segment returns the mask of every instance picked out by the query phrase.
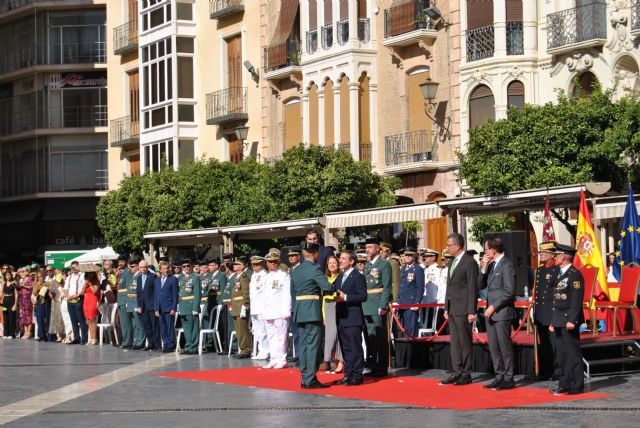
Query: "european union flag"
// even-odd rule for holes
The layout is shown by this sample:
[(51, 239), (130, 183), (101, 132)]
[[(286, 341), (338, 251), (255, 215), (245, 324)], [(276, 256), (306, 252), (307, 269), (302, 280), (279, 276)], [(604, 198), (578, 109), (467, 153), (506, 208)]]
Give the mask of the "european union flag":
[(618, 251), (615, 252), (616, 257), (613, 266), (613, 272), (616, 279), (620, 282), (621, 278), (621, 269), (625, 266), (633, 262), (640, 264), (640, 223), (634, 199), (632, 187), (629, 184), (628, 192), (628, 196), (618, 244)]

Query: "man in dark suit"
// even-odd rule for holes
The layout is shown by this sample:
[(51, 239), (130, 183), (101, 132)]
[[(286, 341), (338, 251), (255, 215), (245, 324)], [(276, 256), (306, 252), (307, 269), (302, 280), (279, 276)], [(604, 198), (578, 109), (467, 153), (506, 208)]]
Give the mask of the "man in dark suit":
[[(313, 244), (318, 244), (320, 248), (318, 258), (314, 263), (320, 267), (323, 272), (326, 270), (326, 261), (328, 257), (334, 254), (332, 247), (327, 247), (322, 244), (319, 233), (316, 229), (309, 229), (305, 236), (305, 242)], [(304, 256), (301, 257), (301, 262), (304, 261)]]
[(449, 267), (445, 300), (444, 317), (449, 321), (451, 357), (453, 373), (439, 384), (448, 384), (463, 385), (471, 383), (472, 357), (472, 325), (475, 319), (477, 305), (479, 268), (473, 257), (467, 254), (464, 249), (465, 242), (463, 236), (458, 233), (452, 233), (447, 238), (447, 250), (453, 257)]
[(491, 235), (484, 241), (484, 255), (481, 261), (481, 271), (479, 279), (481, 289), (488, 288), (487, 299), (487, 307), (484, 314), (485, 318), (490, 352), (496, 377), (491, 383), (487, 384), (484, 388), (502, 390), (515, 388), (513, 377), (513, 346), (511, 336), (511, 323), (515, 315), (514, 303), (515, 295), (515, 272), (511, 261), (504, 256), (504, 245), (502, 239), (496, 235)]
[(336, 321), (340, 346), (345, 363), (345, 377), (335, 383), (342, 384), (351, 386), (361, 384), (363, 379), (364, 359), (362, 344), (363, 320), (362, 302), (367, 301), (367, 284), (364, 276), (355, 269), (356, 257), (353, 252), (343, 251), (340, 255), (339, 261), (340, 267), (343, 273), (339, 275), (334, 284), (338, 295), (336, 307)]
[(157, 276), (149, 271), (147, 261), (142, 260), (139, 264), (139, 268), (140, 274), (136, 277), (137, 289), (137, 306), (136, 311), (141, 319), (145, 333), (147, 344), (142, 350), (145, 351), (154, 350), (161, 351), (161, 346), (159, 330), (159, 319), (155, 317), (154, 296), (154, 283)]
[(583, 309), (584, 279), (580, 271), (572, 265), (576, 250), (570, 246), (557, 244), (555, 252), (555, 263), (561, 270), (554, 290), (553, 303), (553, 311), (549, 331), (555, 336), (556, 346), (555, 358), (562, 371), (558, 388), (551, 390), (554, 395), (573, 394), (581, 394), (584, 388), (583, 369), (583, 362), (580, 344), (580, 336), (579, 327), (584, 321)]
[(163, 347), (163, 352), (167, 353), (175, 351), (176, 342), (174, 325), (178, 302), (179, 288), (177, 278), (169, 273), (169, 266), (168, 262), (160, 262), (160, 276), (154, 279), (154, 305), (155, 315), (160, 321), (160, 333), (162, 337)]

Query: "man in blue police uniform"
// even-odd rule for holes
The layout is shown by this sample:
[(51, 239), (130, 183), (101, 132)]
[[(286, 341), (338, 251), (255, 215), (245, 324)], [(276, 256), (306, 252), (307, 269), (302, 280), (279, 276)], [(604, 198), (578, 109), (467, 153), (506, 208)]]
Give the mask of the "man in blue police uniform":
[(576, 250), (570, 246), (557, 244), (554, 252), (556, 265), (561, 269), (554, 291), (551, 324), (548, 330), (555, 336), (556, 346), (555, 360), (562, 370), (558, 388), (551, 390), (554, 395), (568, 394), (572, 395), (582, 393), (584, 388), (583, 369), (583, 362), (580, 344), (580, 326), (584, 321), (582, 304), (584, 291), (584, 280), (582, 274), (572, 264)]
[[(412, 304), (420, 304), (423, 296), (425, 282), (424, 275), (424, 270), (420, 265), (416, 263), (416, 249), (409, 247), (403, 248), (403, 253), (405, 264), (401, 269), (401, 273), (399, 295), (397, 303), (401, 305)], [(399, 309), (399, 319), (404, 329), (409, 336), (417, 337), (418, 319), (418, 308), (412, 308), (410, 309)]]
[(549, 332), (553, 310), (553, 299), (554, 291), (559, 271), (559, 267), (555, 265), (554, 257), (555, 241), (545, 242), (540, 244), (538, 254), (540, 262), (536, 270), (535, 277), (535, 299), (534, 314), (535, 326), (539, 339), (538, 355), (539, 367), (538, 377), (547, 379), (551, 377), (558, 379), (560, 372), (560, 368), (554, 364), (554, 360), (553, 356), (556, 349), (555, 336)]

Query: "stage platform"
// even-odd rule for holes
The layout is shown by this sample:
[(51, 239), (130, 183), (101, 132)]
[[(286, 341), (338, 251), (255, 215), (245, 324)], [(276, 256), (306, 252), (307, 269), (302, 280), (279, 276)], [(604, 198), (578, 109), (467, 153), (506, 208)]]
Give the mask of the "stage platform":
[[(449, 335), (441, 335), (430, 341), (412, 341), (400, 338), (394, 340), (395, 350), (395, 357), (393, 361), (393, 367), (398, 368), (433, 369), (451, 370)], [(608, 353), (612, 346), (619, 345), (621, 349), (628, 341), (640, 342), (640, 334), (626, 334), (613, 337), (611, 333), (602, 333), (594, 337), (590, 332), (586, 332), (581, 335), (581, 343), (584, 354)], [(513, 340), (515, 350), (514, 354), (515, 362), (515, 373), (528, 376), (535, 376), (534, 345), (534, 335), (520, 332)], [(493, 369), (485, 333), (478, 333), (474, 335), (473, 352), (473, 371), (478, 372), (491, 373)]]

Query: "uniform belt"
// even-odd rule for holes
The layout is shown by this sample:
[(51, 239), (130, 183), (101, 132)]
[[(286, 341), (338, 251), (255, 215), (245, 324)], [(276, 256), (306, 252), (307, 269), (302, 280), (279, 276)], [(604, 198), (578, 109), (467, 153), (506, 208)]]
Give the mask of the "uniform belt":
[(137, 294), (127, 294), (127, 297), (137, 297)]
[(122, 289), (118, 290), (118, 293), (124, 293), (128, 291), (127, 289)]
[(206, 301), (208, 298), (208, 296), (204, 296), (206, 297), (201, 297), (201, 301)]
[(180, 300), (182, 301), (189, 300), (193, 300), (194, 298), (193, 294), (192, 296), (180, 296)]
[(299, 296), (296, 296), (296, 301), (309, 300), (319, 300), (320, 298), (320, 296), (316, 295), (303, 295)]
[(241, 296), (236, 296), (238, 297), (233, 297), (233, 300), (236, 301), (242, 300), (245, 298)]
[(231, 299), (223, 299), (223, 303), (230, 303), (231, 301)]
[(375, 294), (382, 293), (384, 290), (384, 288), (375, 288), (377, 289), (373, 289), (367, 290), (368, 295), (369, 294)]

